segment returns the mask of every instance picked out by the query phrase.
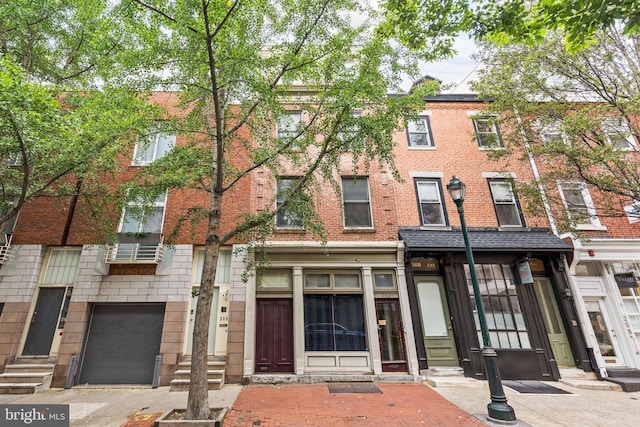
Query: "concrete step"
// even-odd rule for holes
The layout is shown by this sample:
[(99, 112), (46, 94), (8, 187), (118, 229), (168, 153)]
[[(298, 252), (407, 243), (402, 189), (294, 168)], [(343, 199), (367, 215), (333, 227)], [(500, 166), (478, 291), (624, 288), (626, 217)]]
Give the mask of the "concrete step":
[[(222, 370), (207, 370), (207, 379), (223, 379), (226, 371)], [(177, 370), (174, 375), (174, 379), (184, 379), (189, 380), (191, 372), (190, 370)]]
[[(170, 383), (170, 391), (188, 391), (190, 382), (188, 379), (173, 379)], [(220, 390), (223, 385), (223, 380), (219, 379), (208, 379), (208, 390)]]
[(24, 373), (8, 373), (0, 374), (0, 384), (23, 383), (50, 383), (52, 374), (51, 372), (45, 373), (36, 372), (34, 373)]
[(561, 379), (557, 382), (581, 389), (608, 391), (623, 391), (621, 386), (612, 382), (596, 380), (582, 379)]
[[(220, 369), (224, 370), (226, 366), (226, 362), (224, 361), (208, 361), (207, 365), (209, 370), (215, 370)], [(190, 370), (191, 366), (191, 361), (183, 361), (178, 364), (178, 370)]]
[(49, 373), (53, 372), (54, 368), (54, 364), (20, 364), (16, 364), (6, 365), (4, 373), (37, 373), (35, 372)]
[(483, 387), (484, 383), (483, 381), (472, 378), (461, 376), (436, 376), (427, 378), (427, 384), (433, 387), (461, 387), (466, 388)]
[(619, 385), (623, 391), (628, 392), (635, 392), (640, 391), (640, 378), (634, 377), (610, 377), (605, 379), (605, 381)]
[(623, 367), (617, 368), (607, 368), (608, 378), (636, 378), (640, 379), (640, 370), (631, 368)]
[(588, 372), (581, 369), (575, 368), (560, 368), (559, 370), (561, 379), (575, 379), (594, 380), (598, 380), (597, 375), (593, 372)]
[(460, 367), (445, 367), (447, 366), (442, 367), (434, 366), (427, 369), (426, 374), (427, 377), (464, 377), (464, 370)]
[(6, 383), (4, 384), (0, 384), (0, 394), (33, 394), (37, 392), (46, 388), (43, 383)]

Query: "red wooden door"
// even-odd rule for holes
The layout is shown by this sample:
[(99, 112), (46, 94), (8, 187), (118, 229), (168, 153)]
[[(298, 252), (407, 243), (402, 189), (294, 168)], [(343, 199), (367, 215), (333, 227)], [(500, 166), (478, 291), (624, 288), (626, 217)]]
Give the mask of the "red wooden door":
[(293, 311), (292, 299), (258, 299), (256, 310), (256, 373), (284, 372), (289, 373), (293, 372), (293, 329), (292, 325)]

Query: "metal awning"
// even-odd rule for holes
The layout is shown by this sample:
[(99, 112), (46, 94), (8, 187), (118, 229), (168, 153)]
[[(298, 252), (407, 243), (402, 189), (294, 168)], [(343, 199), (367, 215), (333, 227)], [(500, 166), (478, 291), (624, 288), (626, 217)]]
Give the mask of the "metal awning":
[[(524, 231), (501, 231), (494, 229), (490, 230), (468, 230), (469, 243), (473, 251), (533, 251), (566, 252), (573, 250), (572, 246), (546, 229), (532, 229)], [(399, 237), (405, 244), (406, 250), (413, 251), (423, 250), (428, 251), (465, 251), (463, 234), (461, 230), (433, 230), (399, 229)]]

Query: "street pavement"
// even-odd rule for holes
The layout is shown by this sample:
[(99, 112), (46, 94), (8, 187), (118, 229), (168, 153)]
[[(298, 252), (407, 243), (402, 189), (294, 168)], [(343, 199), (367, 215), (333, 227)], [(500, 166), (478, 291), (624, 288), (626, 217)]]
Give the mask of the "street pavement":
[[(430, 426), (434, 427), (500, 425), (486, 421), (486, 406), (490, 399), (487, 382), (473, 380), (456, 385), (432, 387), (425, 384), (399, 384), (381, 383), (375, 384), (381, 393), (331, 393), (327, 384), (256, 385), (244, 386), (226, 384), (221, 391), (209, 391), (210, 407), (229, 407), (225, 420), (224, 427), (252, 426), (268, 427), (281, 426)], [(155, 389), (144, 387), (115, 387), (93, 388), (83, 386), (70, 389), (50, 389), (31, 395), (0, 395), (0, 404), (70, 404), (71, 426), (104, 427), (151, 427), (156, 418), (172, 409), (186, 408), (187, 392), (170, 392), (168, 386)], [(519, 426), (548, 427), (596, 427), (600, 426), (633, 427), (640, 425), (640, 392), (626, 393), (619, 391), (587, 390), (556, 382), (548, 382), (553, 386), (567, 391), (571, 394), (521, 394), (505, 386), (505, 394), (517, 417)]]

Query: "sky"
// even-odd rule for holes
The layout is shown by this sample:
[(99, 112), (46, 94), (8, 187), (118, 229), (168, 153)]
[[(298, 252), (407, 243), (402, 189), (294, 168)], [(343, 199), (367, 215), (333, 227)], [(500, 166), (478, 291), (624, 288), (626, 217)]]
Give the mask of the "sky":
[(477, 63), (472, 60), (470, 56), (476, 49), (475, 43), (466, 35), (462, 35), (456, 38), (455, 48), (458, 52), (456, 56), (448, 60), (422, 64), (420, 68), (422, 75), (428, 75), (442, 81), (443, 85), (452, 83), (457, 85), (465, 79), (475, 68)]

